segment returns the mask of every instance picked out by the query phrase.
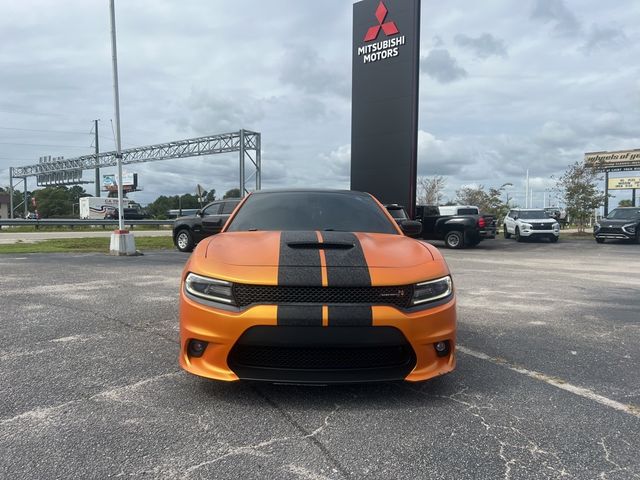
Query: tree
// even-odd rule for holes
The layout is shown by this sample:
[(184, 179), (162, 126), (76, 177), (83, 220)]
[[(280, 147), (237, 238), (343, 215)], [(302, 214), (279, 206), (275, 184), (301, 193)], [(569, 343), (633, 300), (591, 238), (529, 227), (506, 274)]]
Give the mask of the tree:
[(52, 217), (70, 217), (73, 212), (73, 201), (67, 187), (61, 186), (53, 186), (40, 189), (35, 191), (34, 196), (37, 204), (36, 208), (41, 216), (45, 218)]
[(208, 190), (210, 191), (205, 192), (204, 199), (204, 203), (210, 203), (216, 200), (216, 190), (214, 189)]
[(584, 232), (587, 221), (593, 213), (594, 209), (598, 208), (603, 205), (607, 195), (602, 191), (598, 189), (597, 184), (601, 179), (593, 169), (581, 162), (577, 162), (568, 167), (564, 174), (556, 181), (556, 188), (559, 192), (564, 200), (568, 214), (577, 224), (579, 232)]
[(443, 191), (446, 184), (446, 180), (443, 176), (426, 177), (419, 177), (417, 183), (418, 183), (419, 195), (418, 203), (421, 203), (425, 205), (441, 205), (444, 196)]
[(484, 185), (472, 186), (464, 187), (456, 191), (457, 201), (460, 204), (477, 206), (481, 213), (494, 215), (498, 218), (502, 218), (506, 214), (509, 209), (508, 205), (502, 201), (502, 195), (506, 187), (512, 184), (506, 183), (498, 187), (491, 187), (486, 192)]
[(626, 200), (621, 200), (618, 205), (618, 207), (634, 207), (632, 200), (628, 199), (624, 199)]
[(232, 198), (240, 198), (241, 196), (240, 190), (239, 188), (236, 188), (228, 190), (225, 194), (224, 193), (223, 199)]
[(169, 197), (162, 195), (146, 206), (146, 209), (149, 215), (154, 218), (159, 219), (166, 219), (168, 210), (175, 208), (177, 208), (177, 197)]

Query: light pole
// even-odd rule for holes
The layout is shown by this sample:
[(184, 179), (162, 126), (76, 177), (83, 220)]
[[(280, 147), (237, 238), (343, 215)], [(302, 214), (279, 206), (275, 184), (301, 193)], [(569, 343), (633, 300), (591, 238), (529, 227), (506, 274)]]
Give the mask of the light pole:
[(117, 176), (119, 223), (118, 231), (113, 232), (111, 239), (110, 253), (116, 255), (136, 255), (134, 236), (124, 229), (123, 195), (122, 174), (121, 131), (120, 126), (119, 91), (118, 78), (117, 57), (116, 36), (115, 11), (114, 0), (110, 0), (111, 47), (112, 53), (113, 82), (114, 96), (115, 120), (116, 151), (117, 167)]

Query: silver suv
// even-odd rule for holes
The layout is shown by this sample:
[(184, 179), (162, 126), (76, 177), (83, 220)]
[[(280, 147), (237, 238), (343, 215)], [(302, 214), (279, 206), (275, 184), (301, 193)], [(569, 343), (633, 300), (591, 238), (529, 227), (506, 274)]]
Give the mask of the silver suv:
[(515, 239), (519, 242), (527, 238), (547, 238), (552, 242), (557, 242), (560, 234), (560, 225), (554, 218), (550, 218), (544, 209), (512, 209), (505, 218), (503, 226), (504, 232), (504, 237), (508, 239), (513, 235)]

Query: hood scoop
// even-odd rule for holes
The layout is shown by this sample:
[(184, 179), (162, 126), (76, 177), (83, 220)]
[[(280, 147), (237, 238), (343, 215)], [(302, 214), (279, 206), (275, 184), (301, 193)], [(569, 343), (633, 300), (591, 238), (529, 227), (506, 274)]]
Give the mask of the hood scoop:
[(356, 246), (352, 243), (348, 242), (338, 242), (340, 241), (326, 242), (302, 241), (292, 241), (286, 243), (288, 247), (295, 249), (306, 249), (329, 250), (346, 250), (354, 248)]

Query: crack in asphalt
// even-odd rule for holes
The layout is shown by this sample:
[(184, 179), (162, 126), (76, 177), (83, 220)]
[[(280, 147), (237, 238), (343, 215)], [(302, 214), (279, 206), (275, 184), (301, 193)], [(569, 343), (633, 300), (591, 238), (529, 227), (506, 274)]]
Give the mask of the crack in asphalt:
[(350, 478), (350, 474), (347, 470), (341, 463), (317, 437), (329, 424), (329, 419), (339, 410), (340, 406), (336, 405), (334, 410), (327, 416), (321, 426), (311, 432), (308, 431), (298, 422), (283, 408), (276, 402), (270, 398), (263, 392), (255, 386), (252, 385), (251, 388), (256, 394), (262, 398), (273, 408), (292, 426), (302, 434), (302, 439), (308, 439), (313, 445), (319, 449), (322, 453), (334, 466), (337, 471), (344, 478)]

